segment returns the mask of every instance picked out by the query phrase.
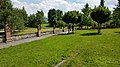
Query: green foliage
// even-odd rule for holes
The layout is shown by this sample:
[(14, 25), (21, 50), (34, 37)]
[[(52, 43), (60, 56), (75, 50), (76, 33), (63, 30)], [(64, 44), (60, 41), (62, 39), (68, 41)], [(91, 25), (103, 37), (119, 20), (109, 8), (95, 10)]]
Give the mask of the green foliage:
[(26, 43), (12, 47), (7, 48), (5, 49), (1, 49), (0, 52), (0, 67), (53, 67), (57, 64), (61, 62), (63, 60), (67, 60), (67, 62), (61, 67), (117, 67), (119, 66), (120, 56), (120, 45), (119, 37), (120, 37), (119, 33), (114, 33), (116, 32), (120, 32), (120, 28), (118, 29), (103, 29), (103, 35), (97, 35), (93, 34), (97, 31), (93, 30), (85, 30), (77, 31), (76, 34), (62, 35), (55, 36), (49, 37), (44, 39), (31, 42), (27, 43)]
[(12, 10), (6, 9), (2, 11), (1, 10), (0, 16), (1, 18), (0, 19), (4, 27), (6, 25), (4, 24), (9, 24), (12, 29), (12, 31), (18, 30), (18, 31), (26, 29), (25, 28), (24, 24), (25, 26), (24, 22), (25, 24), (25, 22), (22, 11), (21, 9), (13, 8)]
[(61, 28), (66, 26), (66, 23), (63, 21), (61, 20), (57, 22), (57, 26)]
[(41, 25), (44, 21), (44, 14), (42, 10), (41, 11), (37, 11), (37, 13), (35, 14), (31, 14), (28, 18), (28, 27), (37, 27), (38, 25), (42, 26)]
[(23, 18), (23, 19), (26, 27), (28, 25), (27, 21), (28, 23), (28, 15), (24, 7), (23, 7), (21, 11)]
[(93, 10), (91, 14), (91, 18), (98, 23), (98, 34), (102, 33), (101, 32), (100, 30), (101, 30), (102, 23), (104, 23), (110, 20), (111, 18), (111, 13), (109, 9), (104, 7), (99, 6), (99, 7), (93, 9)]
[(110, 20), (111, 18), (111, 13), (109, 9), (102, 7), (96, 7), (98, 8), (94, 8), (91, 14), (92, 19), (97, 22), (101, 24), (106, 22)]
[(62, 16), (63, 14), (61, 10), (51, 9), (50, 9), (48, 13), (48, 23), (51, 24), (49, 25), (53, 27), (53, 33), (55, 33), (55, 29), (58, 21), (62, 20)]
[(12, 9), (12, 4), (10, 0), (0, 0), (0, 11), (1, 11), (5, 9)]
[(13, 31), (17, 31), (15, 30), (20, 31), (25, 29), (25, 24), (27, 21), (27, 14), (23, 6), (23, 9), (13, 8), (12, 9), (12, 4), (10, 0), (1, 0), (0, 3), (0, 25), (2, 29), (3, 29), (6, 24), (9, 24), (12, 30)]
[(50, 9), (48, 13), (48, 22), (50, 25), (51, 26), (57, 25), (57, 21), (60, 21), (62, 19), (63, 13), (61, 10), (51, 9)]
[(57, 21), (58, 21), (62, 20), (63, 14), (63, 12), (62, 11), (58, 9), (57, 12)]
[(92, 18), (90, 16), (91, 10), (92, 12), (91, 7), (90, 9), (88, 2), (82, 10), (83, 14), (82, 15), (82, 20), (80, 24), (83, 26), (84, 25), (85, 26), (89, 26), (93, 24), (91, 24), (92, 22)]
[(35, 14), (31, 14), (28, 18), (28, 27), (36, 27), (37, 26), (36, 23), (36, 18)]
[[(70, 33), (70, 29), (72, 28), (72, 33), (74, 33), (74, 31), (75, 27), (74, 29), (75, 24), (77, 24), (81, 22), (81, 13), (80, 15), (79, 11), (69, 11), (65, 13), (63, 17), (63, 21), (68, 25), (68, 33)], [(71, 23), (72, 25), (73, 26), (70, 25)]]
[(10, 24), (11, 23), (7, 22), (9, 18), (9, 16), (13, 15), (12, 14), (12, 11), (8, 9), (9, 10), (5, 9), (1, 11), (0, 14), (0, 23), (4, 25), (3, 26), (6, 24)]
[(81, 20), (81, 14), (77, 11), (69, 11), (65, 13), (63, 17), (63, 21), (67, 23), (68, 25), (70, 23), (75, 24), (79, 23)]
[(113, 22), (110, 24), (114, 24), (115, 27), (120, 27), (120, 0), (118, 0), (118, 4), (116, 8), (114, 9), (113, 14)]
[(106, 1), (102, 0), (101, 0), (100, 5), (100, 6), (104, 7), (104, 2)]
[(37, 25), (40, 24), (41, 25), (43, 23), (44, 19), (44, 15), (43, 11), (38, 11), (36, 14), (36, 19)]

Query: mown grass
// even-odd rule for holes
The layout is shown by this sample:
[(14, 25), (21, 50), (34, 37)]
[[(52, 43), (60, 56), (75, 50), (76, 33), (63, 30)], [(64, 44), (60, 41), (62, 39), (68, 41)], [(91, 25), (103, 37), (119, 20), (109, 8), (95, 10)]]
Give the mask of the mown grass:
[(31, 42), (23, 44), (17, 46), (11, 47), (5, 49), (1, 49), (0, 52), (0, 67), (52, 67), (63, 60), (67, 60), (67, 62), (61, 66), (64, 67), (119, 67), (120, 65), (120, 29), (103, 29), (102, 31), (102, 35), (98, 35), (96, 34), (97, 30), (82, 30), (78, 31), (74, 34), (62, 35), (54, 36), (44, 39)]

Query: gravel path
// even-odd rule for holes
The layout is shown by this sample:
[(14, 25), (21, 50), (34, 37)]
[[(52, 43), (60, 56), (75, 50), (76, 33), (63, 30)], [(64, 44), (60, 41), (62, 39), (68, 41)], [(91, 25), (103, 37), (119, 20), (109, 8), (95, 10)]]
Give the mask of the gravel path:
[[(0, 49), (5, 48), (7, 48), (11, 46), (15, 46), (20, 44), (29, 42), (42, 39), (52, 36), (56, 35), (58, 34), (47, 34), (49, 35), (45, 35), (40, 37), (35, 37), (24, 39), (16, 41), (14, 41), (7, 43), (0, 43)], [(64, 34), (68, 32), (63, 32), (59, 34)]]

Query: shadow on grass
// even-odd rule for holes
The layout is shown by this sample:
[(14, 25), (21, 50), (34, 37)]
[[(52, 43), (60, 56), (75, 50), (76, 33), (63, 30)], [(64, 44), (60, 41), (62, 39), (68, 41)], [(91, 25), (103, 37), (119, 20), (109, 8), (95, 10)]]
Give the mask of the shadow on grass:
[(93, 36), (97, 35), (101, 35), (103, 34), (93, 33), (84, 33), (86, 34), (81, 34), (81, 36)]
[(64, 33), (60, 34), (57, 35), (65, 35), (76, 34), (74, 33)]
[(114, 32), (119, 34), (120, 34), (120, 32)]

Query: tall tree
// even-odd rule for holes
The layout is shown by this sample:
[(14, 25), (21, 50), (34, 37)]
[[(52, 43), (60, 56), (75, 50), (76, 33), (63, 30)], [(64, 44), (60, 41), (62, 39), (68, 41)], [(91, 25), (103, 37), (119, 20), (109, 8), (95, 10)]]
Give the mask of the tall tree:
[(25, 21), (25, 17), (24, 19), (25, 15), (24, 16), (25, 9), (23, 8), (24, 9), (12, 8), (12, 4), (10, 0), (1, 0), (0, 3), (0, 24), (2, 24), (3, 28), (6, 24), (10, 24), (9, 25), (12, 29), (12, 31), (19, 30), (19, 31), (24, 29), (25, 27), (24, 25)]
[(102, 23), (104, 23), (110, 20), (111, 18), (111, 11), (110, 13), (109, 9), (105, 8), (100, 6), (101, 7), (94, 8), (91, 14), (92, 19), (98, 23), (98, 34), (102, 33), (101, 32), (100, 30), (101, 30)]
[(21, 11), (23, 18), (25, 22), (25, 26), (29, 25), (27, 24), (28, 20), (28, 15), (24, 7), (23, 7)]
[(58, 9), (57, 12), (57, 21), (58, 21), (62, 20), (63, 12), (62, 11)]
[(106, 1), (102, 0), (101, 0), (100, 5), (100, 6), (104, 7), (104, 2)]
[[(2, 28), (5, 26), (5, 23), (8, 23), (6, 22), (7, 21), (6, 19), (7, 19), (8, 16), (12, 14), (10, 14), (12, 9), (12, 5), (10, 0), (0, 0), (0, 26)], [(3, 16), (3, 15), (5, 15)], [(4, 18), (3, 18), (4, 17)]]
[(36, 16), (36, 21), (38, 26), (39, 24), (40, 28), (41, 30), (41, 24), (43, 23), (44, 19), (44, 15), (43, 11), (37, 11)]
[[(90, 8), (88, 3), (85, 5), (85, 7), (82, 9), (83, 14), (82, 14), (82, 22), (81, 22), (81, 26), (84, 25), (88, 27), (91, 24), (91, 17), (90, 18), (91, 8)], [(81, 27), (82, 28), (82, 27)]]
[(60, 21), (62, 18), (63, 12), (61, 10), (51, 9), (50, 9), (48, 13), (48, 21), (51, 27), (52, 25), (53, 27), (53, 33), (55, 33), (55, 29), (57, 24), (57, 21)]
[(63, 33), (66, 25), (67, 24), (63, 21), (61, 20), (57, 22), (57, 26), (61, 28), (62, 28)]
[[(69, 25), (71, 22), (72, 26), (72, 31), (74, 34), (74, 24), (75, 24), (79, 23), (80, 19), (80, 15), (78, 11), (68, 11), (68, 12), (64, 14), (63, 18), (64, 19), (62, 20), (68, 24), (68, 34), (70, 30), (70, 25)], [(78, 20), (78, 18), (79, 18), (79, 19)]]
[(12, 4), (10, 0), (0, 0), (0, 10), (8, 9), (12, 9)]
[(116, 8), (114, 9), (113, 14), (113, 21), (114, 22), (110, 23), (115, 25), (113, 26), (120, 27), (120, 0), (118, 0), (118, 4)]
[(52, 26), (54, 25), (53, 20), (53, 15), (55, 17), (56, 16), (57, 21), (58, 21), (62, 20), (63, 12), (62, 11), (58, 9), (59, 10), (54, 9), (50, 9), (48, 13), (48, 21), (51, 27)]
[(36, 17), (35, 14), (30, 14), (30, 16), (28, 16), (28, 27), (37, 27), (36, 21)]

